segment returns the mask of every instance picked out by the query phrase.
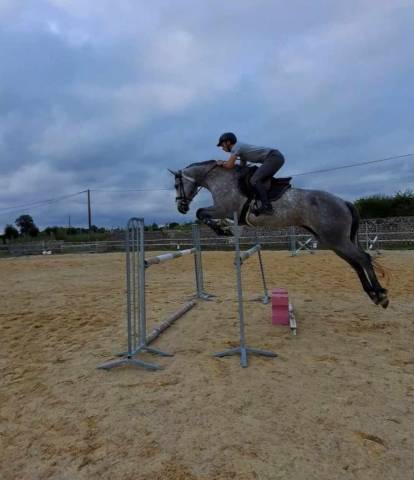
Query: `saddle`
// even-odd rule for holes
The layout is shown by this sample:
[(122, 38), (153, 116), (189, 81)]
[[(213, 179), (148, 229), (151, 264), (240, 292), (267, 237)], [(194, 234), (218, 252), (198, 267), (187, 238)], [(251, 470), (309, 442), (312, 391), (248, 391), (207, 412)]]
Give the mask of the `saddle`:
[[(252, 200), (257, 200), (257, 194), (250, 183), (250, 179), (259, 167), (255, 166), (247, 167), (238, 167), (239, 189), (242, 194), (248, 198), (249, 205)], [(270, 201), (277, 201), (291, 186), (290, 181), (292, 177), (278, 178), (272, 178), (264, 182), (268, 193), (268, 197)]]

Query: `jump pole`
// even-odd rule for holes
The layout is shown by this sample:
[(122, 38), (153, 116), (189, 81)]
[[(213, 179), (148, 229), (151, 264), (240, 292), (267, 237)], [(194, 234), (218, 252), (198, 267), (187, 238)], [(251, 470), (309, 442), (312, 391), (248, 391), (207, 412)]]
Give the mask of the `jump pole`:
[(264, 304), (268, 304), (270, 302), (270, 298), (268, 290), (265, 276), (263, 263), (261, 251), (262, 250), (262, 246), (260, 242), (256, 230), (256, 236), (255, 241), (256, 239), (257, 252), (258, 256), (261, 275), (264, 294), (262, 299), (262, 303)]
[[(365, 225), (366, 245), (366, 251), (374, 253), (379, 254), (379, 246), (378, 225), (374, 222), (370, 222), (366, 221)], [(369, 223), (373, 224), (375, 228), (373, 233), (370, 236), (368, 224)], [(375, 235), (373, 238), (371, 237)]]
[[(163, 254), (145, 259), (144, 219), (133, 217), (127, 222), (125, 240), (126, 263), (127, 305), (127, 351), (118, 355), (123, 358), (102, 364), (97, 368), (108, 370), (118, 366), (131, 365), (151, 370), (157, 370), (162, 368), (155, 364), (143, 361), (135, 356), (141, 352), (147, 352), (164, 356), (173, 356), (149, 345), (179, 318), (195, 306), (196, 302), (192, 300), (186, 304), (157, 327), (147, 336), (146, 316), (145, 271), (150, 266), (191, 254), (195, 256), (196, 298), (209, 299), (210, 295), (203, 291), (201, 256), (200, 243), (190, 249)], [(193, 230), (193, 235), (199, 235), (199, 227), (197, 224)]]
[(195, 253), (195, 248), (190, 248), (192, 249), (180, 250), (175, 252), (171, 252), (157, 256), (151, 257), (145, 260), (145, 267), (149, 267), (149, 266), (162, 263), (169, 260), (181, 257), (187, 255)]
[(292, 256), (297, 256), (303, 249), (303, 251), (307, 251), (312, 254), (314, 254), (314, 247), (315, 241), (311, 236), (308, 238), (303, 242), (299, 240), (296, 241), (299, 245), (297, 249), (295, 245), (293, 252), (292, 250)]
[[(248, 367), (248, 354), (258, 355), (268, 357), (277, 357), (276, 353), (260, 349), (248, 347), (245, 340), (245, 326), (243, 301), (242, 278), (241, 270), (243, 261), (248, 259), (252, 255), (257, 252), (260, 252), (260, 245), (256, 245), (245, 252), (240, 252), (240, 241), (241, 229), (238, 224), (238, 216), (237, 212), (234, 212), (234, 225), (233, 230), (235, 237), (235, 262), (236, 271), (237, 291), (238, 305), (239, 327), (240, 345), (238, 347), (213, 354), (217, 357), (222, 357), (234, 355), (240, 355), (240, 365), (245, 368)], [(262, 274), (264, 279), (263, 267), (261, 263)]]
[(289, 248), (291, 252), (291, 256), (297, 256), (302, 250), (307, 251), (312, 254), (315, 253), (315, 249), (317, 248), (317, 241), (311, 236), (307, 237), (305, 241), (299, 241), (296, 237), (300, 235), (296, 235), (295, 227), (291, 226), (288, 230), (289, 242)]

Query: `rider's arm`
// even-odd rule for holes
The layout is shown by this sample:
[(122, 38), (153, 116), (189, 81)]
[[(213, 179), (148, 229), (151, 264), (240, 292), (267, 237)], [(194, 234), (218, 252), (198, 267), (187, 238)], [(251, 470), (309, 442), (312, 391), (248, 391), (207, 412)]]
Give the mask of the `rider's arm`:
[(231, 169), (235, 167), (237, 159), (237, 155), (233, 154), (232, 154), (226, 162), (224, 162), (223, 167), (229, 169)]
[(230, 169), (234, 168), (237, 160), (237, 156), (238, 155), (232, 154), (227, 161), (218, 160), (217, 163), (220, 166), (224, 168)]

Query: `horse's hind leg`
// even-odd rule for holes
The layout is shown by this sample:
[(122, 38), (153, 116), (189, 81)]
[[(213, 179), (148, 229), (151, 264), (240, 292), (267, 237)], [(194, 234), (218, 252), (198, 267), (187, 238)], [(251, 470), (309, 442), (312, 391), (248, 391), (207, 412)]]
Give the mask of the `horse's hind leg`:
[(371, 256), (359, 247), (357, 247), (365, 257), (366, 263), (365, 271), (376, 293), (377, 298), (378, 302), (383, 308), (387, 308), (389, 304), (389, 300), (387, 294), (387, 290), (382, 287), (376, 275)]
[(346, 240), (331, 247), (334, 252), (350, 264), (356, 272), (365, 291), (375, 304), (380, 305), (384, 308), (387, 308), (389, 301), (387, 295), (387, 290), (382, 287), (378, 280), (373, 267), (371, 257), (358, 246), (350, 240), (346, 239)]
[(334, 252), (341, 258), (344, 260), (354, 269), (358, 276), (364, 290), (371, 299), (376, 303), (376, 295), (364, 269), (358, 262), (352, 259), (346, 254), (334, 247)]

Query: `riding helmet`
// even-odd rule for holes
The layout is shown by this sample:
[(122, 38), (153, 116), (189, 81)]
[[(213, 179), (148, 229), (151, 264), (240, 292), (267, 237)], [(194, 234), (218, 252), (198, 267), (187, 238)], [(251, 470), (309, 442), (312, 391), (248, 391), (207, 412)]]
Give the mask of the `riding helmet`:
[(217, 146), (219, 147), (221, 144), (222, 143), (226, 141), (230, 141), (233, 145), (234, 144), (237, 142), (237, 138), (235, 134), (231, 132), (225, 132), (227, 133), (223, 133), (220, 137)]

